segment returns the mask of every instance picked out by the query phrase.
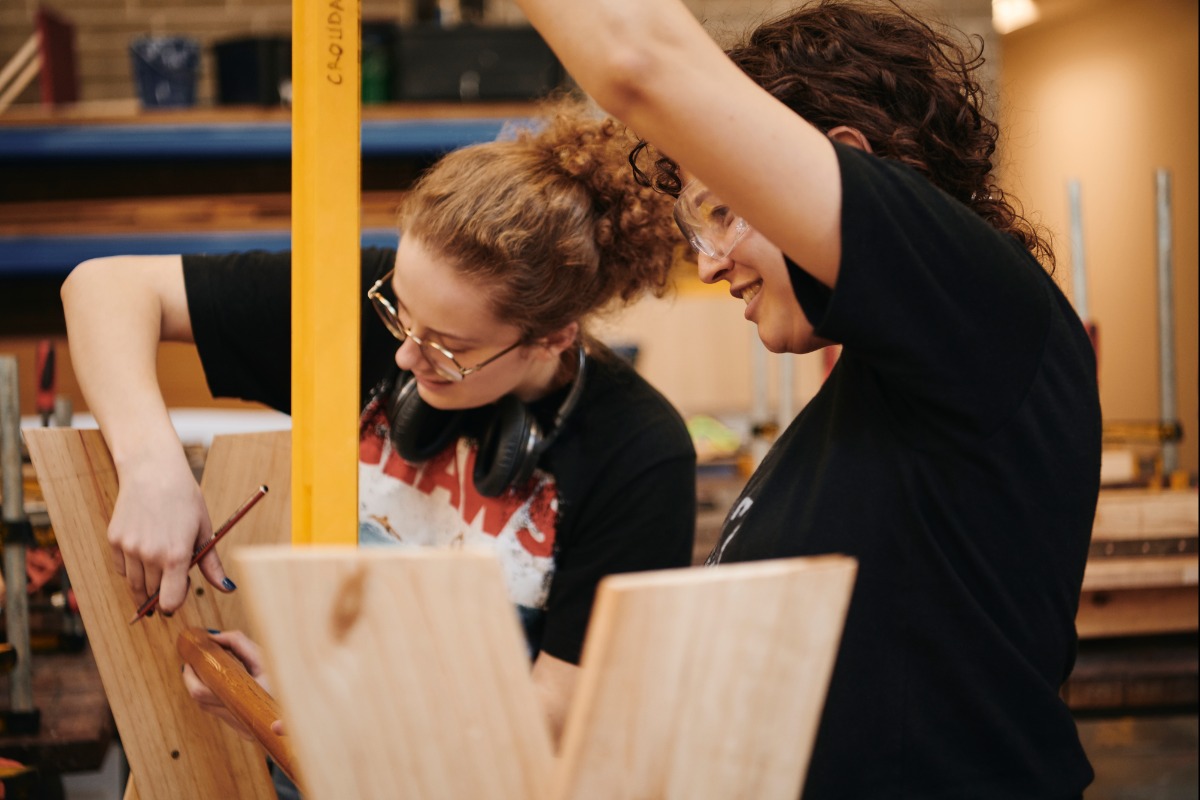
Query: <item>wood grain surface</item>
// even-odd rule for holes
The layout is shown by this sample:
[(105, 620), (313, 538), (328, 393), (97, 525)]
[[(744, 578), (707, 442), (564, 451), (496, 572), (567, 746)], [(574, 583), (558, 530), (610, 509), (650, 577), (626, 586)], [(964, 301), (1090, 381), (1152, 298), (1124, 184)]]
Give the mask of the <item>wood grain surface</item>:
[[(117, 491), (117, 474), (99, 430), (30, 429), (24, 435), (45, 497), (56, 538), (73, 584), (88, 637), (130, 767), (132, 779), (126, 798), (199, 798), (232, 797), (269, 800), (275, 797), (261, 748), (238, 737), (230, 728), (198, 708), (184, 689), (174, 640), (188, 627), (224, 628), (218, 595), (196, 574), (188, 601), (169, 619), (160, 614), (132, 626), (128, 623), (136, 607), (123, 578), (114, 571), (106, 533)], [(232, 511), (257, 484), (279, 484), (277, 477), (254, 469), (249, 462), (264, 455), (261, 447), (251, 447), (249, 453), (228, 453), (228, 457), (257, 478), (231, 489), (231, 496), (215, 496), (206, 491), (206, 500), (215, 517), (224, 509)], [(255, 508), (230, 538), (254, 539), (254, 530), (276, 536), (272, 525), (258, 526), (265, 509)], [(217, 494), (225, 490), (219, 480), (212, 483)], [(208, 469), (220, 469), (220, 457)]]
[(326, 546), (299, 548), (244, 548), (236, 555), (246, 579), (244, 590), (262, 635), (274, 692), (283, 709), (285, 727), (305, 776), (306, 799), (335, 800), (346, 798), (438, 798), (442, 800), (543, 800), (550, 786), (551, 747), (548, 730), (534, 694), (523, 637), (497, 562), (489, 553)]
[(289, 746), (285, 739), (272, 730), (272, 724), (282, 716), (278, 704), (250, 675), (238, 659), (214, 640), (207, 631), (199, 628), (189, 628), (180, 633), (176, 642), (177, 649), (183, 661), (192, 667), (202, 681), (214, 691), (228, 709), (253, 735), (287, 776), (297, 783), (299, 774), (295, 767)]
[(848, 557), (828, 556), (612, 576), (601, 582), (583, 654), (581, 681), (567, 721), (554, 797), (559, 800), (655, 798), (661, 800), (792, 800), (800, 795), (856, 573), (856, 563)]

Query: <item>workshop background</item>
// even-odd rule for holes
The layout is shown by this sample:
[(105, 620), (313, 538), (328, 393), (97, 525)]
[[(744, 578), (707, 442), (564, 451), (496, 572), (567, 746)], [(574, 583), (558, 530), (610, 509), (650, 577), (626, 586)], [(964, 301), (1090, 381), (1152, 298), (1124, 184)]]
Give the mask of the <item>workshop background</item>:
[[(905, 6), (927, 9), (983, 40), (1000, 115), (1010, 130), (997, 155), (1003, 182), (1053, 234), (1058, 258), (1057, 276), (1069, 295), (1073, 293), (1067, 181), (1079, 180), (1090, 317), (1098, 326), (1102, 405), (1109, 420), (1153, 420), (1159, 417), (1155, 172), (1165, 168), (1172, 180), (1174, 325), (1179, 415), (1185, 434), (1179, 446), (1179, 467), (1197, 471), (1197, 297), (1197, 3), (1187, 0), (1039, 0), (1040, 20), (1003, 37), (994, 31), (989, 0), (930, 0)], [(684, 413), (738, 413), (753, 405), (754, 334), (737, 305), (718, 291), (684, 280), (674, 299), (646, 302), (627, 313), (610, 336), (639, 345), (639, 367)], [(291, 4), (285, 0), (57, 0), (51, 5), (76, 24), (80, 100), (124, 109), (136, 95), (128, 50), (131, 39), (148, 34), (193, 37), (201, 46), (196, 103), (206, 107), (214, 95), (212, 43), (243, 35), (287, 35)], [(19, 353), (22, 372), (34, 369), (33, 340), (54, 332), (55, 322), (34, 309), (47, 292), (16, 286), (0, 304), (0, 350)], [(729, 41), (760, 20), (790, 6), (780, 0), (686, 0), (719, 40)], [(169, 352), (163, 363), (168, 401), (175, 405), (208, 405), (194, 360)], [(0, 56), (14, 52), (29, 34), (40, 0), (8, 0), (0, 6)], [(363, 19), (409, 24), (416, 20), (417, 0), (363, 0)], [(817, 390), (824, 369), (820, 356), (796, 358), (794, 403), (797, 408)], [(521, 14), (509, 0), (491, 0), (482, 6), (487, 24), (521, 24)], [(60, 347), (60, 390), (83, 404), (73, 386), (66, 350)], [(777, 359), (769, 362), (769, 407), (778, 405)], [(17, 188), (0, 181), (0, 202), (20, 199)], [(22, 406), (31, 413), (34, 401), (31, 386), (25, 386)], [(17, 102), (36, 102), (36, 85), (26, 90)]]
[[(1111, 483), (1127, 485), (1164, 480), (1163, 450), (1173, 448), (1178, 482), (1192, 486), (1191, 530), (1177, 535), (1195, 565), (1195, 482), (1198, 466), (1198, 185), (1200, 68), (1196, 0), (1036, 0), (1037, 20), (1001, 34), (992, 11), (1007, 0), (901, 0), (902, 6), (940, 17), (984, 42), (987, 81), (1006, 134), (997, 157), (1002, 183), (1052, 234), (1058, 261), (1055, 277), (1075, 301), (1086, 289), (1087, 319), (1097, 330), (1101, 398), (1106, 424), (1129, 423), (1106, 440)], [(57, 397), (80, 418), (88, 412), (71, 370), (57, 288), (73, 263), (60, 245), (80, 235), (192, 230), (215, 238), (231, 228), (286, 232), (289, 212), (287, 158), (121, 160), (116, 166), (5, 155), (6, 142), (40, 126), (95, 129), (164, 121), (235, 122), (249, 130), (287, 120), (285, 43), (290, 35), (292, 0), (0, 0), (0, 68), (30, 40), (40, 9), (49, 9), (73, 26), (77, 102), (45, 106), (37, 79), (5, 103), (0, 80), (0, 354), (17, 356), (21, 413), (33, 418), (40, 408), (35, 377), (53, 343)], [(737, 302), (721, 288), (702, 285), (682, 261), (673, 294), (643, 301), (601, 324), (597, 333), (635, 358), (638, 369), (686, 415), (702, 452), (698, 555), (715, 532), (731, 497), (772, 436), (820, 388), (830, 353), (780, 357), (765, 352)], [(1194, 798), (1197, 793), (1196, 575), (1194, 565), (1187, 581), (1154, 591), (1171, 592), (1173, 611), (1135, 637), (1104, 634), (1116, 606), (1103, 591), (1091, 594), (1093, 616), (1069, 698), (1099, 777), (1087, 798)], [(364, 0), (364, 121), (385, 126), (420, 110), (450, 120), (531, 112), (530, 97), (415, 99), (423, 87), (402, 84), (396, 41), (425, 24), (456, 30), (522, 27), (524, 19), (511, 0)], [(209, 398), (198, 360), (190, 347), (165, 344), (159, 358), (159, 378), (181, 424), (207, 424), (185, 410), (258, 413), (251, 404)], [(363, 156), (364, 228), (388, 234), (394, 200), (435, 155), (403, 156)], [(168, 88), (193, 93), (184, 98), (147, 97), (132, 44), (143, 37), (172, 37), (196, 49), (188, 80)], [(63, 773), (64, 796), (77, 800), (108, 800), (124, 785), (119, 752), (98, 734)], [(759, 22), (797, 4), (783, 0), (684, 0), (720, 42), (729, 43)], [(39, 684), (82, 708), (105, 708), (93, 666), (57, 652), (70, 649), (44, 640), (34, 662), (65, 665)], [(1173, 356), (1175, 419), (1163, 419), (1159, 325), (1165, 320)], [(220, 81), (221, 63), (248, 49), (259, 59), (255, 86), (230, 86)], [(1164, 212), (1170, 236), (1168, 315), (1159, 300)], [(516, 55), (543, 70), (553, 66), (533, 40), (524, 39)], [(0, 755), (28, 756), (0, 735)], [(59, 644), (82, 641), (80, 631), (59, 631)], [(1161, 423), (1179, 423), (1183, 438), (1173, 442)], [(258, 93), (251, 106), (233, 102), (246, 90)], [(0, 711), (8, 691), (0, 669)], [(1160, 174), (1170, 182), (1164, 197), (1157, 191)], [(1072, 213), (1071, 183), (1078, 187), (1078, 204)]]

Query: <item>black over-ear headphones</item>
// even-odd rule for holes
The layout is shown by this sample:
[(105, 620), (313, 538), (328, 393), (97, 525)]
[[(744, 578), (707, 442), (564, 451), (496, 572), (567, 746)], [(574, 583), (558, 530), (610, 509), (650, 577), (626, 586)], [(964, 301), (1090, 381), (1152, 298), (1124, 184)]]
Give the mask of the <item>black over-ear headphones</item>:
[[(586, 361), (584, 347), (580, 345), (577, 377), (555, 416), (553, 429), (544, 434), (533, 413), (514, 395), (505, 395), (494, 405), (494, 411), (480, 439), (473, 475), (476, 488), (483, 496), (497, 497), (511, 486), (522, 484), (531, 477), (540, 457), (554, 441), (582, 394)], [(398, 454), (407, 461), (417, 463), (426, 461), (439, 453), (460, 435), (466, 411), (436, 409), (421, 399), (417, 390), (417, 382), (409, 375), (397, 381), (389, 397), (388, 414), (391, 440)]]

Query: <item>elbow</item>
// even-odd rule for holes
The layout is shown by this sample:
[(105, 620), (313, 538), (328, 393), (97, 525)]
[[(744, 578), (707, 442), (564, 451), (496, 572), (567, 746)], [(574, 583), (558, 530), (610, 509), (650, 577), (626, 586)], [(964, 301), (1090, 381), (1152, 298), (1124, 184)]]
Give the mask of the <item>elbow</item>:
[(606, 112), (628, 124), (636, 125), (639, 119), (653, 104), (653, 94), (650, 88), (656, 85), (655, 77), (666, 72), (662, 56), (651, 45), (634, 42), (626, 42), (616, 46), (604, 48), (604, 54), (595, 67), (592, 79), (583, 86)]
[(60, 297), (65, 311), (69, 314), (71, 304), (88, 292), (87, 286), (96, 280), (96, 275), (100, 270), (104, 269), (105, 263), (112, 260), (111, 258), (96, 258), (84, 261), (74, 267), (69, 273), (60, 288)]

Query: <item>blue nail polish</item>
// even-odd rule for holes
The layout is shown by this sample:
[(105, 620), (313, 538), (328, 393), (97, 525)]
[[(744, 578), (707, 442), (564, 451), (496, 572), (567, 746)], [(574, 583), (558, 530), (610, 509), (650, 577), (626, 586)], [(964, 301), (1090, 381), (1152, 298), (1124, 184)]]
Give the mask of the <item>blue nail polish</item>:
[(221, 631), (217, 629), (208, 628), (207, 630), (210, 634), (217, 635), (221, 633)]
[(229, 577), (225, 577), (222, 582), (222, 587), (228, 591), (233, 591), (237, 589), (236, 585)]
[(163, 611), (162, 613), (163, 617), (168, 618), (169, 618), (173, 617), (174, 613), (174, 612)]

